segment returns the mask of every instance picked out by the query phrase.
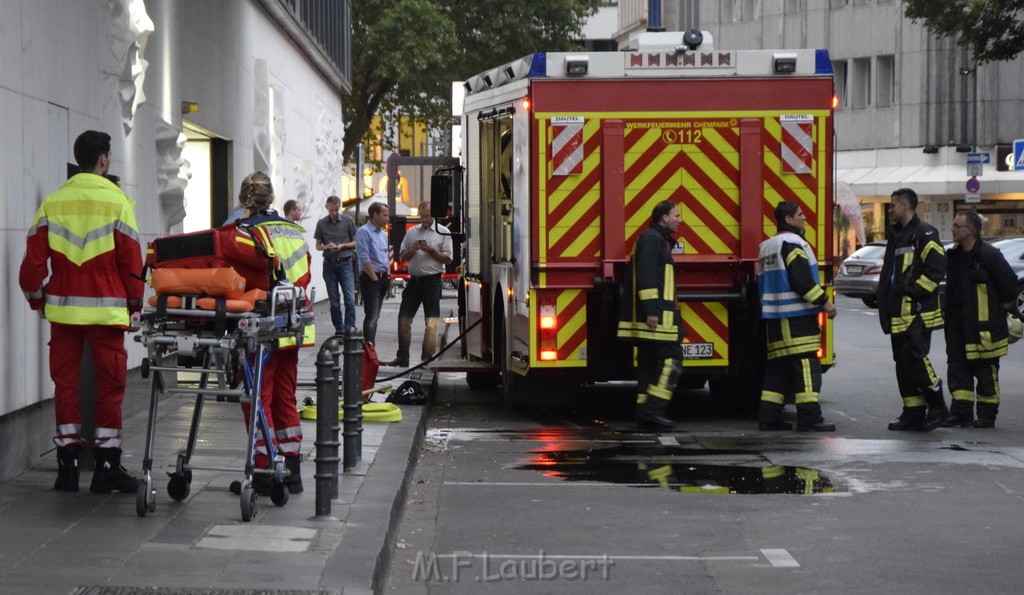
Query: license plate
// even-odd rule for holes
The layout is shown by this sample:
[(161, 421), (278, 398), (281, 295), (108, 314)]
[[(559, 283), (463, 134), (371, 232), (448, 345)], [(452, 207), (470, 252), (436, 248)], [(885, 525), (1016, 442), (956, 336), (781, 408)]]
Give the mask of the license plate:
[(847, 273), (852, 274), (859, 274), (863, 271), (863, 266), (856, 265), (847, 265), (846, 268)]
[(714, 355), (714, 348), (713, 343), (683, 343), (682, 346), (684, 359), (711, 359)]

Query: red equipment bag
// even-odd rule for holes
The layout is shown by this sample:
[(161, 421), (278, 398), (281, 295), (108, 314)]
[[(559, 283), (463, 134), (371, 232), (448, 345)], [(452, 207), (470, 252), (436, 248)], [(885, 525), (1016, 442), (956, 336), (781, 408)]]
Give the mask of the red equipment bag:
[(178, 268), (189, 269), (232, 267), (246, 280), (246, 289), (270, 289), (273, 261), (261, 252), (249, 234), (239, 230), (235, 224), (229, 224), (222, 227), (190, 233), (166, 236), (148, 243), (144, 269)]
[[(380, 363), (373, 343), (364, 340), (363, 345), (362, 378), (362, 387), (363, 391), (371, 389), (375, 386), (376, 379)], [(370, 396), (366, 396), (363, 400), (368, 401)]]

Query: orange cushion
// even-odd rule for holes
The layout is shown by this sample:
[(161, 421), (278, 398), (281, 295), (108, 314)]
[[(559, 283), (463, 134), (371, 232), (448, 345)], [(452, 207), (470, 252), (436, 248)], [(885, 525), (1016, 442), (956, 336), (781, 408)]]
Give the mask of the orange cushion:
[(206, 295), (239, 299), (245, 290), (245, 279), (232, 268), (228, 267), (219, 268), (199, 268), (195, 269), (177, 268), (168, 268), (154, 269), (151, 278), (153, 287), (158, 294), (175, 294)]

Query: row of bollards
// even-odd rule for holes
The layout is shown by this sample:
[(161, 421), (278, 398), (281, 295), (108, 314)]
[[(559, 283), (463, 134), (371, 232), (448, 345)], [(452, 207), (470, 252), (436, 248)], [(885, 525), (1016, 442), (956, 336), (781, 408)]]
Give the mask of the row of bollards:
[[(331, 517), (331, 501), (338, 497), (338, 465), (341, 461), (344, 471), (351, 471), (361, 459), (362, 415), (362, 369), (363, 339), (361, 331), (355, 328), (347, 328), (344, 337), (332, 336), (322, 344), (316, 362), (317, 415), (316, 419), (315, 510), (316, 517)], [(339, 392), (343, 392), (342, 457), (339, 458), (338, 422)], [(344, 354), (344, 368), (339, 362)], [(339, 380), (342, 369), (345, 377)]]

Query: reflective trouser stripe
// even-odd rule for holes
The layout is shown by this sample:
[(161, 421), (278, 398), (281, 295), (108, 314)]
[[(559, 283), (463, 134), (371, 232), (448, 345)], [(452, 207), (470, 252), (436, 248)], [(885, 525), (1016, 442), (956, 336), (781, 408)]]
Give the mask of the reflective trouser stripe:
[(289, 456), (298, 454), (301, 450), (302, 432), (300, 425), (287, 428), (275, 430), (275, 435), (277, 439), (278, 449), (282, 455)]
[(122, 431), (116, 428), (103, 428), (97, 427), (95, 431), (95, 443), (98, 448), (120, 448), (123, 442)]
[(814, 390), (814, 385), (811, 371), (810, 362), (806, 359), (801, 359), (801, 377), (803, 384), (803, 390), (795, 393), (795, 404), (814, 403), (818, 402), (818, 392)]
[(908, 408), (919, 407), (925, 407), (926, 403), (925, 399), (919, 395), (914, 396), (904, 396), (902, 399), (904, 406)]
[(80, 437), (81, 424), (60, 424), (56, 426), (56, 433), (54, 439), (54, 443), (59, 447), (74, 445), (84, 446), (84, 443)]
[(782, 405), (784, 404), (784, 395), (780, 393), (766, 390), (762, 390), (761, 396), (761, 400), (771, 403)]
[(645, 404), (647, 401), (647, 394), (645, 393), (638, 393), (637, 398), (637, 404), (640, 405)]
[(952, 393), (952, 399), (955, 401), (962, 401), (973, 402), (974, 397), (974, 393), (972, 391), (964, 390), (953, 390)]

